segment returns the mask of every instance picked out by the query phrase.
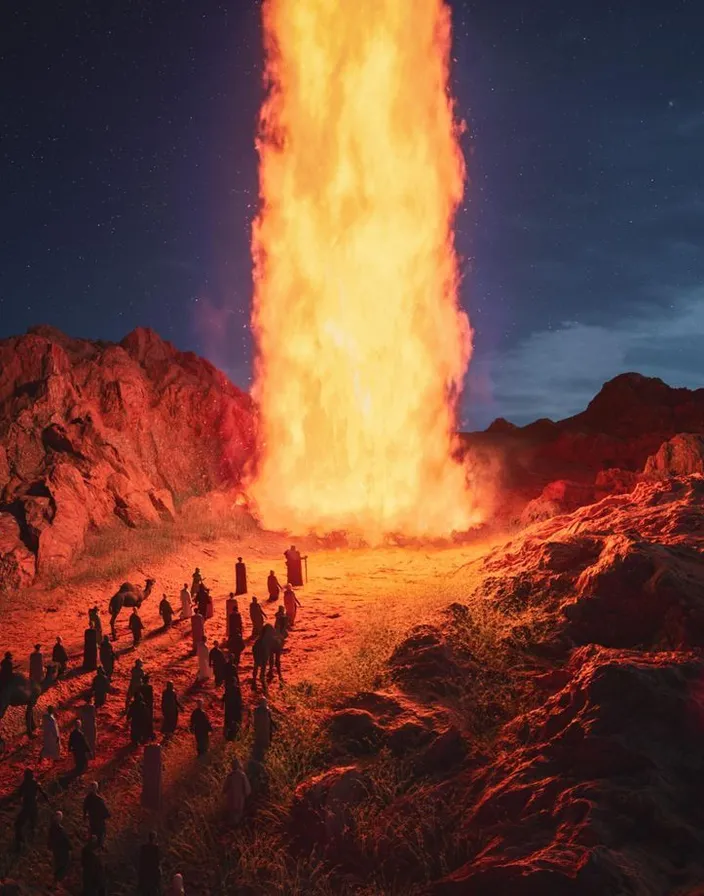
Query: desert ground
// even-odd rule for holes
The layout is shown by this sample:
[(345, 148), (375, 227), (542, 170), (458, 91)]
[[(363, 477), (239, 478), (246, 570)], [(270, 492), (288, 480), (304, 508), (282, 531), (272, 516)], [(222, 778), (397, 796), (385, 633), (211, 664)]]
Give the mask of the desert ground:
[[(167, 879), (178, 870), (185, 874), (187, 892), (335, 892), (339, 886), (307, 860), (300, 865), (287, 853), (277, 813), (283, 813), (298, 781), (315, 769), (322, 724), (331, 707), (344, 698), (378, 685), (383, 663), (406, 632), (419, 622), (441, 622), (438, 616), (447, 605), (471, 591), (474, 562), (501, 540), (500, 535), (471, 540), (465, 545), (360, 549), (326, 547), (312, 540), (297, 543), (308, 559), (309, 582), (297, 594), (303, 606), (286, 646), (282, 664), (284, 683), (272, 682), (268, 692), (279, 730), (269, 758), (273, 797), (252, 806), (251, 816), (240, 831), (230, 831), (221, 815), (220, 789), (233, 752), (246, 761), (250, 736), (247, 721), (239, 738), (231, 745), (222, 738), (221, 690), (211, 683), (196, 685), (197, 660), (191, 655), (190, 622), (178, 622), (164, 632), (157, 606), (163, 593), (170, 598), (178, 620), (179, 591), (198, 565), (215, 598), (215, 614), (205, 627), (209, 645), (225, 635), (225, 600), (234, 586), (234, 562), (241, 554), (247, 563), (249, 595), (239, 600), (247, 634), (250, 627), (247, 608), (252, 593), (266, 601), (266, 576), (271, 568), (285, 581), (283, 552), (291, 539), (251, 529), (233, 537), (191, 534), (166, 545), (158, 530), (126, 533), (116, 543), (104, 538), (65, 576), (50, 587), (33, 586), (0, 606), (2, 646), (24, 665), (35, 642), (49, 655), (56, 636), (61, 635), (71, 658), (68, 677), (40, 697), (36, 719), (49, 704), (55, 705), (64, 738), (64, 759), (56, 765), (40, 762), (41, 735), (29, 742), (23, 733), (23, 711), (11, 708), (0, 725), (7, 746), (0, 768), (0, 791), (4, 796), (1, 871), (44, 893), (50, 876), (44, 833), (48, 809), (35, 842), (18, 857), (11, 854), (12, 822), (18, 806), (8, 801), (26, 766), (37, 768), (54, 807), (64, 810), (76, 849), (65, 892), (79, 891), (79, 853), (84, 831), (79, 809), (87, 783), (98, 779), (112, 813), (106, 856), (112, 893), (134, 893), (134, 866), (138, 848), (150, 828), (159, 830)], [(117, 662), (113, 693), (99, 715), (98, 752), (82, 779), (73, 780), (65, 744), (71, 724), (94, 675), (79, 671), (88, 607), (98, 604), (105, 632), (109, 631), (108, 599), (124, 580), (142, 583), (146, 575), (156, 579), (155, 590), (139, 611), (145, 624), (144, 641), (134, 650), (125, 609), (118, 620)], [(178, 734), (164, 747), (164, 810), (156, 817), (140, 807), (141, 750), (131, 749), (123, 708), (129, 670), (138, 656), (152, 676), (158, 727), (158, 698), (166, 681), (172, 679), (185, 707)], [(202, 697), (215, 730), (209, 758), (198, 761), (187, 723), (197, 697)], [(251, 651), (249, 642), (239, 671), (245, 700), (250, 708), (256, 699), (250, 687)], [(276, 605), (264, 604), (271, 620)]]

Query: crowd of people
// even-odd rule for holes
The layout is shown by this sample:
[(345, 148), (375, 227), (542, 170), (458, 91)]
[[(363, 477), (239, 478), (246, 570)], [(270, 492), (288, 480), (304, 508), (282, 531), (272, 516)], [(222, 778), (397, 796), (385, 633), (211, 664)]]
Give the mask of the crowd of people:
[[(226, 600), (226, 639), (208, 644), (206, 625), (215, 615), (213, 598), (198, 567), (180, 592), (180, 621), (190, 621), (191, 654), (197, 659), (196, 686), (201, 689), (212, 680), (215, 688), (222, 690), (222, 731), (227, 742), (236, 739), (242, 726), (245, 703), (240, 685), (240, 665), (248, 641), (251, 646), (253, 665), (251, 691), (262, 689), (251, 715), (253, 735), (252, 753), (246, 767), (236, 756), (222, 787), (227, 816), (234, 826), (242, 822), (250, 794), (266, 787), (265, 757), (276, 727), (267, 699), (267, 687), (276, 676), (282, 682), (281, 655), (301, 605), (292, 586), (303, 584), (301, 555), (293, 547), (286, 552), (287, 582), (283, 588), (272, 569), (267, 579), (268, 603), (279, 604), (271, 620), (254, 594), (248, 604), (251, 627), (247, 640), (237, 598), (247, 593), (247, 569), (241, 556), (235, 566), (235, 589)], [(88, 610), (81, 671), (95, 673), (79, 711), (72, 720), (66, 747), (74, 762), (73, 779), (82, 777), (97, 754), (100, 711), (116, 691), (114, 677), (117, 654), (108, 635), (104, 635), (97, 605)], [(110, 812), (97, 782), (90, 783), (83, 804), (83, 817), (87, 824), (87, 839), (80, 850), (84, 896), (102, 896), (107, 893), (103, 855)], [(154, 689), (142, 659), (137, 657), (131, 666), (123, 707), (131, 744), (137, 747), (157, 741)], [(28, 835), (34, 839), (39, 817), (39, 800), (52, 804), (31, 768), (27, 768), (16, 792), (9, 797), (21, 803), (14, 825), (15, 849), (21, 853)], [(51, 649), (51, 661), (46, 663), (41, 644), (36, 644), (29, 657), (29, 680), (42, 692), (66, 676), (71, 660), (60, 635)], [(52, 855), (55, 883), (65, 880), (75, 846), (64, 824), (63, 812), (55, 809), (49, 826), (47, 844)], [(160, 848), (154, 831), (140, 849), (137, 866), (140, 895), (163, 893)], [(55, 763), (62, 758), (64, 742), (55, 705), (48, 705), (42, 717), (41, 762)], [(165, 742), (177, 732), (184, 703), (169, 679), (160, 694), (161, 733)], [(200, 696), (188, 719), (188, 731), (193, 735), (196, 755), (200, 758), (209, 752), (213, 723)], [(18, 675), (11, 652), (7, 652), (0, 664), (0, 696)], [(127, 623), (135, 649), (140, 644), (144, 627), (138, 607), (134, 607)], [(164, 631), (173, 626), (176, 614), (165, 593), (158, 607)], [(184, 894), (183, 878), (179, 873), (171, 882), (168, 894)], [(28, 734), (34, 729), (28, 720)], [(33, 704), (27, 711), (33, 717)]]

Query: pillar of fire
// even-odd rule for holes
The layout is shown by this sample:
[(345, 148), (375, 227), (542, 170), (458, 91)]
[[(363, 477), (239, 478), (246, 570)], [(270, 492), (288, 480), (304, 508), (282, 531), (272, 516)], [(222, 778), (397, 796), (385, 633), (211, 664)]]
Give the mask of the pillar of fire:
[(257, 347), (254, 395), (260, 410), (258, 463), (248, 489), (265, 527), (300, 533), (348, 530), (375, 541), (387, 534), (441, 536), (469, 528), (478, 518), (461, 466), (453, 457), (456, 406), (471, 353), (471, 329), (457, 299), (458, 267), (453, 234), (454, 216), (463, 197), (465, 170), (449, 88), (451, 29), (449, 9), (441, 0), (263, 0), (266, 96), (261, 112), (258, 141), (261, 207), (253, 228), (254, 294), (252, 321)]

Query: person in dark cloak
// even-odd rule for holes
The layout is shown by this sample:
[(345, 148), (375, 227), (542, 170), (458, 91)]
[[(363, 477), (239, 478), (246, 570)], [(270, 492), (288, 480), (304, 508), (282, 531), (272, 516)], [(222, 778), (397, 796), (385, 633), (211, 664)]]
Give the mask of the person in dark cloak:
[(107, 821), (110, 817), (110, 813), (106, 803), (99, 791), (99, 787), (98, 782), (93, 781), (83, 803), (83, 818), (88, 820), (89, 832), (90, 836), (96, 838), (98, 847), (102, 848), (105, 841), (107, 826)]
[(84, 631), (84, 636), (83, 662), (82, 667), (84, 671), (95, 671), (98, 664), (98, 650), (97, 631), (91, 626)]
[(266, 615), (257, 600), (256, 596), (253, 596), (250, 605), (249, 610), (252, 627), (251, 639), (255, 639), (258, 638), (265, 623)]
[[(269, 633), (263, 629), (252, 646), (253, 667), (251, 684), (252, 690), (256, 690), (258, 677), (261, 682), (262, 688), (265, 693), (267, 689), (266, 678), (266, 672), (269, 655), (267, 652), (267, 643), (269, 639)], [(271, 625), (266, 627), (271, 630)]]
[(38, 797), (42, 796), (45, 802), (49, 802), (47, 795), (35, 777), (32, 769), (25, 769), (22, 781), (17, 790), (17, 795), (21, 800), (21, 807), (15, 822), (14, 830), (16, 850), (20, 849), (25, 840), (24, 833), (25, 826), (29, 824), (30, 836), (34, 836), (38, 819)]
[(302, 571), (302, 559), (300, 553), (293, 544), (284, 554), (286, 560), (287, 574), (287, 580), (293, 587), (301, 587), (304, 585)]
[(52, 854), (53, 860), (54, 882), (58, 883), (62, 881), (66, 875), (70, 863), (71, 845), (71, 841), (63, 823), (63, 812), (57, 811), (54, 816), (50, 825), (48, 833), (47, 845)]
[(44, 678), (44, 660), (40, 645), (36, 644), (32, 653), (29, 659), (29, 676), (31, 681), (40, 685)]
[(236, 668), (239, 667), (241, 656), (245, 648), (245, 643), (241, 632), (234, 629), (232, 629), (228, 641), (228, 649), (231, 655), (232, 661)]
[(214, 645), (209, 654), (209, 664), (213, 671), (215, 687), (219, 687), (223, 683), (226, 663), (225, 655), (221, 649), (218, 641), (214, 641)]
[(270, 570), (267, 580), (268, 598), (269, 603), (277, 601), (281, 590), (281, 586), (273, 570)]
[(239, 684), (238, 671), (238, 667), (235, 662), (235, 658), (231, 655), (227, 657), (223, 673), (223, 681), (225, 688), (234, 683)]
[(138, 890), (139, 896), (160, 896), (162, 889), (161, 860), (156, 831), (151, 831), (148, 836), (148, 841), (140, 847), (138, 866)]
[(69, 658), (60, 636), (58, 636), (52, 650), (52, 662), (56, 664), (57, 668), (56, 676), (57, 680), (65, 673)]
[(108, 679), (112, 678), (113, 673), (116, 660), (115, 652), (108, 636), (106, 634), (100, 643), (99, 656), (103, 670)]
[(92, 683), (92, 692), (96, 708), (100, 708), (104, 706), (108, 695), (110, 691), (110, 681), (105, 672), (102, 666), (99, 666)]
[(82, 725), (80, 720), (76, 719), (68, 741), (68, 750), (74, 755), (75, 769), (76, 776), (84, 773), (88, 766), (88, 760), (92, 755), (88, 742), (82, 729)]
[(131, 615), (129, 619), (129, 627), (133, 637), (133, 647), (136, 647), (141, 641), (144, 625), (138, 612), (137, 607), (134, 607)]
[(163, 621), (165, 630), (170, 628), (173, 620), (174, 610), (167, 597), (164, 593), (159, 605), (159, 613)]
[(285, 639), (288, 634), (288, 619), (283, 605), (280, 605), (275, 615), (274, 628), (281, 639)]
[(241, 690), (238, 682), (234, 682), (227, 685), (222, 699), (224, 706), (224, 722), (223, 727), (225, 740), (231, 741), (236, 738), (242, 723), (243, 704)]
[(100, 643), (103, 637), (102, 624), (100, 617), (99, 609), (97, 605), (88, 610), (88, 614), (89, 626), (93, 627), (96, 632), (97, 642)]
[(208, 717), (203, 708), (203, 701), (198, 699), (196, 709), (192, 712), (190, 723), (190, 730), (193, 734), (195, 738), (198, 757), (206, 754), (209, 748), (209, 737), (212, 730), (212, 726)]
[(238, 557), (235, 567), (235, 596), (243, 595), (247, 593), (247, 580), (246, 567), (242, 557)]
[(96, 837), (92, 836), (82, 849), (81, 858), (83, 890), (83, 896), (106, 896), (106, 878), (103, 863), (98, 851), (100, 847)]
[(191, 587), (191, 596), (194, 600), (202, 582), (202, 576), (199, 568), (196, 568), (193, 573)]
[(162, 693), (161, 701), (162, 719), (162, 732), (167, 735), (173, 734), (176, 730), (178, 723), (179, 713), (183, 708), (179, 700), (172, 681), (167, 681), (165, 689)]
[(149, 738), (150, 720), (150, 715), (141, 693), (137, 693), (130, 705), (127, 711), (126, 716), (130, 724), (130, 738), (133, 746), (138, 746), (146, 743)]
[(11, 682), (14, 672), (14, 662), (12, 653), (8, 651), (5, 654), (3, 659), (0, 663), (0, 691)]
[(196, 598), (198, 611), (205, 621), (207, 617), (208, 606), (209, 600), (209, 592), (205, 584), (201, 582)]
[(150, 677), (148, 673), (145, 673), (138, 693), (140, 694), (144, 703), (146, 709), (145, 718), (147, 739), (150, 740), (154, 738), (154, 696), (153, 687), (150, 682)]
[(281, 657), (283, 649), (283, 638), (277, 634), (272, 643), (269, 661), (268, 681), (271, 682), (276, 674), (280, 682), (283, 682), (281, 670)]

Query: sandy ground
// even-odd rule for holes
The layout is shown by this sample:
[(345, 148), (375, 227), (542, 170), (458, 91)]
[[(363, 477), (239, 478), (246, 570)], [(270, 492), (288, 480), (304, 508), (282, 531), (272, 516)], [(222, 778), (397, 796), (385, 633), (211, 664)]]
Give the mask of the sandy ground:
[[(129, 611), (123, 610), (118, 622), (115, 691), (99, 714), (98, 754), (89, 769), (86, 780), (99, 779), (109, 804), (120, 807), (119, 817), (111, 819), (111, 838), (143, 826), (147, 820), (139, 805), (139, 756), (130, 749), (128, 729), (123, 713), (127, 677), (136, 657), (141, 657), (154, 685), (156, 709), (165, 681), (172, 679), (185, 707), (180, 723), (184, 727), (198, 697), (202, 697), (216, 732), (215, 739), (221, 739), (222, 712), (219, 693), (212, 684), (195, 685), (197, 660), (191, 655), (190, 622), (178, 623), (164, 632), (157, 612), (161, 595), (166, 592), (178, 617), (180, 589), (198, 565), (214, 595), (215, 615), (205, 626), (209, 645), (225, 635), (225, 600), (233, 586), (235, 557), (243, 555), (248, 569), (249, 596), (239, 599), (247, 636), (249, 629), (247, 606), (253, 593), (266, 602), (266, 576), (273, 567), (282, 583), (285, 579), (283, 553), (288, 543), (276, 535), (259, 533), (235, 542), (190, 542), (173, 555), (114, 580), (88, 586), (29, 590), (16, 600), (0, 606), (0, 650), (10, 650), (26, 670), (32, 646), (39, 642), (48, 658), (56, 636), (61, 635), (71, 658), (68, 677), (41, 697), (36, 718), (49, 703), (56, 707), (65, 745), (76, 710), (81, 705), (93, 675), (79, 672), (88, 607), (98, 604), (106, 633), (109, 629), (108, 599), (124, 579), (142, 584), (147, 574), (157, 580), (155, 590), (139, 611), (145, 625), (144, 640), (135, 651), (127, 625)], [(382, 624), (390, 613), (412, 626), (422, 609), (460, 599), (471, 586), (471, 564), (494, 544), (496, 540), (443, 549), (406, 548), (313, 550), (314, 545), (298, 544), (308, 555), (309, 583), (297, 592), (302, 606), (282, 660), (285, 685), (315, 678), (350, 645), (357, 644), (372, 624)], [(18, 785), (25, 766), (37, 768), (46, 787), (69, 772), (72, 763), (68, 757), (55, 765), (39, 762), (41, 736), (30, 742), (24, 735), (22, 710), (10, 709), (0, 724), (0, 732), (6, 740), (6, 751), (0, 764), (0, 799)], [(192, 737), (184, 729), (165, 749), (165, 787), (177, 790), (181, 776), (193, 773)], [(87, 781), (66, 780), (54, 804), (79, 803)], [(251, 651), (248, 643), (240, 675), (243, 685), (251, 671)], [(278, 683), (269, 690), (275, 709), (281, 693)], [(28, 875), (21, 859), (12, 872), (19, 877)], [(17, 809), (6, 808), (2, 815), (9, 824)], [(250, 705), (254, 698), (248, 686), (242, 691)], [(276, 605), (264, 604), (272, 622)]]

